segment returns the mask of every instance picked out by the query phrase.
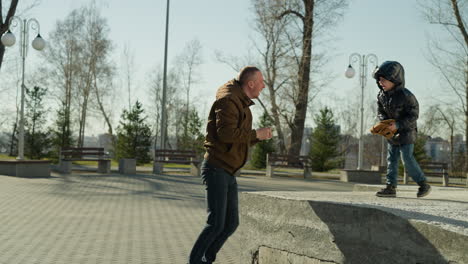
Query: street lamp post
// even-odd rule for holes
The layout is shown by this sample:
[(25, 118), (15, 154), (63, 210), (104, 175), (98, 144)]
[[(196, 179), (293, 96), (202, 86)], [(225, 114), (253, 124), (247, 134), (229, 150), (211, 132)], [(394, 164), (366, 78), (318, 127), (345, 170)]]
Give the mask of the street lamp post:
[(377, 67), (378, 63), (378, 59), (375, 54), (371, 54), (363, 55), (356, 53), (352, 53), (349, 57), (349, 65), (344, 75), (348, 78), (353, 78), (355, 74), (354, 68), (352, 67), (353, 63), (359, 63), (360, 76), (361, 94), (361, 106), (360, 110), (361, 114), (360, 119), (360, 134), (359, 138), (358, 161), (358, 165), (357, 169), (360, 170), (362, 169), (363, 157), (362, 158), (363, 152), (363, 135), (364, 117), (363, 119), (364, 111), (364, 88), (366, 84), (367, 76), (367, 67), (368, 63), (373, 63)]
[[(168, 45), (169, 21), (169, 14), (170, 0), (167, 0), (166, 13), (165, 43), (164, 55), (163, 82), (162, 94), (161, 107), (161, 120), (160, 127), (161, 131), (160, 132), (161, 136), (160, 141), (160, 149), (165, 149), (166, 145), (167, 120), (166, 116), (167, 116), (166, 104), (167, 90), (167, 67)], [(156, 160), (157, 142), (155, 137), (154, 148), (154, 152), (153, 173), (155, 174), (162, 173), (162, 164), (157, 162)]]
[(161, 114), (161, 149), (165, 149), (166, 143), (167, 118), (166, 117), (167, 113), (166, 112), (166, 105), (167, 83), (167, 61), (168, 45), (168, 41), (169, 19), (169, 8), (170, 0), (167, 0), (166, 14), (165, 45), (164, 59), (163, 78), (163, 88), (162, 95)]
[(24, 160), (24, 113), (25, 87), (24, 81), (25, 77), (25, 61), (27, 54), (28, 49), (29, 31), (30, 28), (37, 31), (37, 36), (32, 42), (33, 48), (40, 51), (44, 49), (45, 45), (45, 41), (40, 35), (40, 27), (39, 23), (36, 19), (32, 18), (28, 19), (22, 19), (17, 16), (13, 16), (9, 21), (9, 28), (8, 32), (3, 35), (1, 39), (3, 45), (8, 47), (14, 45), (16, 41), (15, 35), (11, 32), (11, 27), (20, 27), (21, 32), (20, 37), (20, 55), (22, 58), (22, 72), (21, 91), (20, 114), (19, 132), (18, 145), (18, 155), (17, 160)]

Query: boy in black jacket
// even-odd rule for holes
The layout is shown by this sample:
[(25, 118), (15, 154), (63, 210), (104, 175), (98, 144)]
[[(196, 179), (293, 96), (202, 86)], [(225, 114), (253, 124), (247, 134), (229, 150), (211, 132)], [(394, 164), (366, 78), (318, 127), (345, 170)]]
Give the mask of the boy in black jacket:
[(396, 197), (396, 193), (398, 170), (398, 165), (401, 154), (405, 169), (415, 182), (420, 186), (416, 197), (423, 197), (429, 194), (431, 187), (427, 182), (424, 174), (414, 157), (414, 144), (417, 134), (417, 121), (419, 113), (419, 107), (418, 102), (413, 94), (405, 87), (404, 70), (402, 65), (395, 61), (386, 61), (375, 70), (374, 77), (380, 90), (377, 97), (378, 101), (378, 116), (379, 120), (395, 119), (389, 128), (396, 132), (394, 137), (388, 140), (388, 150), (387, 159), (388, 165), (386, 178), (388, 186), (375, 194), (380, 197)]

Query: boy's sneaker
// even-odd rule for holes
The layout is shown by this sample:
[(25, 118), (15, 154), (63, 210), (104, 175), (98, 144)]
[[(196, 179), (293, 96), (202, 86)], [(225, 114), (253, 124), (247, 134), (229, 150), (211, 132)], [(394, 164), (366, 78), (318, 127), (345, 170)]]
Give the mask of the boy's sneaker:
[(387, 185), (386, 188), (382, 189), (378, 193), (377, 191), (376, 196), (381, 197), (396, 197), (396, 187), (392, 185)]
[(423, 181), (418, 183), (419, 187), (420, 186), (417, 193), (417, 197), (419, 198), (427, 196), (430, 192), (431, 191), (431, 187), (426, 181)]

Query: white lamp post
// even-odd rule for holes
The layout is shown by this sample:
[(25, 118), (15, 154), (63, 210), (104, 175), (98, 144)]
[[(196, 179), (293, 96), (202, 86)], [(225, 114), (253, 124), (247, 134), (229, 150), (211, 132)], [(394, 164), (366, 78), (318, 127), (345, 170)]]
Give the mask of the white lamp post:
[(369, 62), (374, 64), (377, 68), (378, 62), (378, 57), (374, 54), (361, 55), (357, 53), (354, 53), (349, 56), (349, 65), (344, 75), (348, 78), (353, 78), (356, 72), (352, 66), (353, 63), (359, 62), (360, 75), (361, 95), (361, 101), (360, 132), (359, 140), (358, 161), (358, 165), (357, 169), (360, 170), (362, 169), (363, 157), (362, 158), (363, 152), (363, 132), (364, 118), (363, 120), (364, 108), (363, 104), (364, 98), (364, 88), (366, 84), (367, 76), (367, 65)]
[[(21, 31), (20, 38), (20, 55), (22, 58), (22, 74), (21, 93), (20, 120), (19, 127), (18, 150), (18, 155), (17, 160), (24, 160), (24, 111), (25, 89), (24, 79), (25, 71), (25, 61), (27, 54), (28, 49), (29, 31), (30, 28), (37, 31), (37, 36), (32, 42), (33, 48), (40, 51), (43, 50), (46, 44), (44, 40), (40, 35), (40, 27), (39, 23), (36, 19), (32, 18), (28, 19), (22, 19), (14, 15), (9, 22), (9, 28), (14, 27), (20, 27)], [(2, 44), (8, 47), (14, 45), (16, 41), (14, 34), (10, 30), (1, 37)]]

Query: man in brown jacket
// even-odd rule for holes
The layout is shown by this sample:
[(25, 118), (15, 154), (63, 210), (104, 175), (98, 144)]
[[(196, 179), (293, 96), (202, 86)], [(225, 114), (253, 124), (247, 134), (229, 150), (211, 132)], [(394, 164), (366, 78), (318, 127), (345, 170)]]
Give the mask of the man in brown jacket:
[(231, 80), (219, 88), (216, 95), (216, 100), (213, 104), (208, 118), (207, 133), (204, 145), (206, 150), (205, 158), (202, 164), (201, 173), (207, 192), (206, 196), (208, 217), (204, 228), (195, 243), (190, 255), (189, 264), (214, 263), (217, 254), (229, 236), (233, 234), (239, 224), (237, 184), (235, 174), (246, 163), (249, 147), (262, 140), (266, 140), (272, 137), (270, 128), (252, 129), (252, 115), (249, 107), (254, 104), (251, 99), (257, 98), (264, 87), (263, 75), (257, 67), (247, 66), (240, 71), (237, 79)]

